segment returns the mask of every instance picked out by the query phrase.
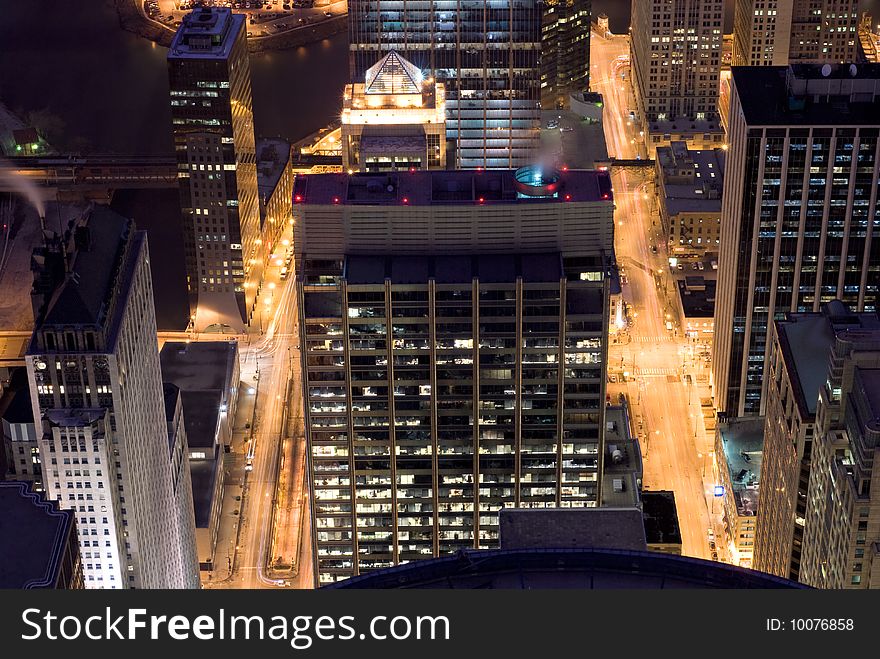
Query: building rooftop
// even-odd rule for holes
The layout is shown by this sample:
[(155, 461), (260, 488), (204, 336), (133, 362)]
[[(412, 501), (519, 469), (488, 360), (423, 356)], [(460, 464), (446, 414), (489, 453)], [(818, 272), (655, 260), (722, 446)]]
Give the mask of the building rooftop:
[[(535, 168), (539, 179), (532, 188), (528, 181), (525, 185), (515, 177), (524, 170), (419, 170), (410, 172), (339, 174), (298, 175), (294, 185), (294, 205), (395, 205), (484, 204), (594, 202), (613, 201), (609, 171), (585, 170), (545, 171)], [(523, 194), (521, 190), (528, 190), (530, 194)]]
[(603, 476), (601, 486), (601, 505), (617, 508), (634, 508), (638, 506), (643, 472), (642, 458), (638, 442), (632, 438), (628, 407), (624, 405), (606, 406), (605, 415), (605, 450)]
[(783, 358), (791, 377), (794, 396), (803, 419), (815, 417), (819, 393), (828, 375), (828, 358), (837, 337), (854, 330), (875, 330), (880, 338), (880, 322), (876, 314), (851, 312), (842, 302), (835, 300), (824, 306), (822, 312), (788, 314), (785, 319), (775, 321)]
[(190, 342), (168, 341), (161, 347), (160, 360), (163, 381), (175, 383), (182, 391), (196, 391), (215, 390), (222, 392), (229, 386), (237, 386), (237, 382), (230, 382), (238, 355), (237, 341), (206, 341)]
[(200, 460), (190, 460), (190, 468), (196, 528), (209, 528), (215, 488), (216, 479), (221, 477), (222, 462), (219, 458), (219, 447), (216, 448), (210, 459)]
[[(67, 245), (67, 273), (49, 296), (37, 323), (38, 327), (71, 325), (103, 327), (106, 321), (110, 303), (116, 288), (123, 286), (119, 279), (125, 244), (134, 228), (133, 222), (104, 206), (94, 206), (79, 220), (68, 223), (65, 241)], [(34, 255), (35, 261), (41, 257)]]
[(762, 463), (764, 436), (764, 419), (760, 417), (752, 418), (736, 419), (718, 426), (721, 436), (725, 459), (727, 464), (738, 514), (742, 516), (756, 515), (758, 500), (758, 488)]
[(685, 318), (714, 318), (716, 289), (717, 281), (700, 277), (703, 281), (701, 286), (690, 285), (687, 280), (692, 278), (688, 277), (677, 281), (678, 292)]
[(366, 71), (365, 94), (421, 94), (422, 88), (423, 74), (418, 68), (395, 51), (391, 51)]
[(221, 390), (197, 391), (181, 390), (181, 399), (188, 446), (190, 450), (195, 449), (210, 449), (217, 444), (218, 434), (218, 425), (221, 412)]
[(690, 150), (685, 142), (675, 141), (669, 146), (657, 147), (656, 159), (657, 167), (668, 215), (673, 216), (683, 212), (700, 213), (721, 213), (721, 197), (725, 164), (725, 152), (721, 149)]
[(331, 589), (351, 588), (384, 589), (428, 588), (433, 589), (676, 589), (739, 589), (752, 588), (769, 589), (786, 588), (807, 589), (804, 585), (767, 574), (717, 562), (656, 552), (603, 549), (526, 549), (522, 550), (464, 550), (448, 556), (412, 562), (344, 580), (324, 587)]
[(647, 548), (641, 510), (634, 507), (603, 507), (595, 508), (504, 509), (500, 510), (500, 545), (503, 550), (589, 548), (643, 551)]
[(271, 196), (278, 184), (286, 167), (290, 161), (290, 143), (280, 139), (259, 139), (256, 144), (258, 189), (261, 200), (265, 204)]
[(217, 59), (227, 58), (231, 52), (236, 36), (245, 26), (245, 15), (233, 12), (230, 8), (200, 7), (185, 15), (172, 41), (168, 54), (168, 59), (198, 58)]
[(56, 503), (45, 500), (41, 494), (31, 491), (28, 483), (0, 481), (0, 567), (0, 589), (54, 588), (74, 522), (73, 512), (58, 509)]
[(641, 495), (642, 509), (644, 521), (646, 540), (648, 544), (682, 544), (682, 539), (674, 493), (670, 491), (643, 491)]
[(732, 67), (732, 85), (736, 88), (747, 124), (754, 126), (831, 126), (880, 125), (880, 63), (851, 65), (822, 65), (800, 64), (791, 66), (755, 67)]

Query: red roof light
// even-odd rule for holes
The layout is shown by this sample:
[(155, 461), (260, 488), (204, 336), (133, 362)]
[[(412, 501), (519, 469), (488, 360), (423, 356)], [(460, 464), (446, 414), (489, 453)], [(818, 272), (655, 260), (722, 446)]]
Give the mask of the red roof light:
[(402, 202), (404, 204), (408, 204), (409, 202), (409, 201), (408, 197), (403, 197)]
[(294, 200), (295, 202), (299, 202), (303, 201), (303, 199), (302, 195), (295, 195)]

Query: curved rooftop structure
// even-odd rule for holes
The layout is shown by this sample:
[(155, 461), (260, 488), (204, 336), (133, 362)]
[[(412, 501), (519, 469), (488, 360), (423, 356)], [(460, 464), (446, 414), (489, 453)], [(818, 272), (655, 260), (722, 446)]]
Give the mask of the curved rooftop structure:
[(398, 589), (721, 589), (803, 589), (807, 586), (767, 574), (716, 562), (656, 552), (604, 549), (525, 549), (521, 550), (465, 550), (445, 557), (413, 562), (351, 578), (324, 587), (331, 588)]

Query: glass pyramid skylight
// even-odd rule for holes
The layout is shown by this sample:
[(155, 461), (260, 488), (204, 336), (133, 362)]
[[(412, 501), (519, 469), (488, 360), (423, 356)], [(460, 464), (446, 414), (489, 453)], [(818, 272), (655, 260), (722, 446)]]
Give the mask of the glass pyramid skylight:
[(366, 94), (420, 94), (423, 75), (417, 67), (402, 57), (395, 51), (391, 51), (378, 62), (367, 70), (365, 90)]

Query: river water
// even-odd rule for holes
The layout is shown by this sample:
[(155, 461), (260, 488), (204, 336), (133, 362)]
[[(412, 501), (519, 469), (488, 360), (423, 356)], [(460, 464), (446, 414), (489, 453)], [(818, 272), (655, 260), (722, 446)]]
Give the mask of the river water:
[[(29, 118), (59, 150), (108, 153), (171, 154), (170, 119), (165, 58), (167, 50), (120, 28), (115, 10), (109, 0), (9, 0), (0, 15), (0, 101)], [(309, 46), (252, 56), (251, 62), (256, 134), (295, 141), (326, 125), (340, 109), (342, 89), (347, 81), (347, 38), (344, 33)], [(593, 14), (608, 13), (613, 32), (624, 33), (629, 23), (630, 0), (593, 0)], [(862, 6), (880, 17), (880, 0), (862, 0)], [(726, 31), (731, 30), (733, 2), (727, 1)]]

